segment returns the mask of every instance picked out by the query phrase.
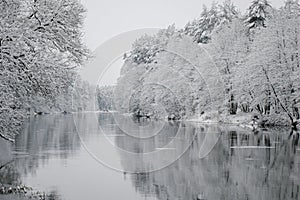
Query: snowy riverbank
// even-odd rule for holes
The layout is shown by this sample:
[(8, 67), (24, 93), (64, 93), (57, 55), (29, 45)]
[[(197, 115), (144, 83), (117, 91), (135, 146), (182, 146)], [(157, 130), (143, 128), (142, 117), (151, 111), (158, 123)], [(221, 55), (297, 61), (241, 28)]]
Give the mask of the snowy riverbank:
[(255, 114), (249, 113), (239, 113), (235, 115), (221, 114), (217, 112), (208, 112), (202, 115), (195, 116), (185, 121), (195, 122), (206, 123), (210, 124), (213, 123), (213, 124), (218, 123), (231, 124), (247, 128), (254, 129), (258, 128), (259, 127), (286, 127), (291, 126), (291, 123), (287, 116), (283, 115), (284, 114), (278, 115), (270, 115), (260, 116)]
[(220, 114), (217, 112), (209, 112), (204, 114), (196, 116), (195, 116), (185, 121), (193, 122), (197, 122), (211, 124), (220, 123), (231, 124), (241, 126), (249, 127), (253, 128), (255, 125), (253, 122), (253, 115), (249, 114), (244, 114), (230, 115)]

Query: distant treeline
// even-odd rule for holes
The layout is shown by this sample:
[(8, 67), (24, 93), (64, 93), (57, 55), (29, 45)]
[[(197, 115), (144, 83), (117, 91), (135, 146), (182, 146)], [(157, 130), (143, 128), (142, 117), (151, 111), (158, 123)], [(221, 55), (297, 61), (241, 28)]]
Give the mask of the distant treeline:
[(115, 87), (113, 86), (98, 86), (96, 90), (96, 96), (98, 105), (98, 109), (101, 111), (110, 111), (114, 110), (113, 102), (114, 102), (113, 98), (114, 92)]

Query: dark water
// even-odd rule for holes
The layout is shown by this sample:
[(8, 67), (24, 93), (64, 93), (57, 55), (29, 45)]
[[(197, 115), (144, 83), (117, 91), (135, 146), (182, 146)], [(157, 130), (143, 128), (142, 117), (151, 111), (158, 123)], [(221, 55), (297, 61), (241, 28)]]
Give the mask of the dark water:
[(300, 151), (298, 143), (299, 133), (288, 130), (262, 130), (255, 132), (236, 127), (221, 125), (206, 125), (193, 123), (140, 121), (117, 115), (88, 113), (72, 115), (53, 115), (30, 118), (23, 131), (16, 139), (16, 143), (12, 146), (0, 140), (0, 157), (1, 165), (9, 163), (0, 169), (0, 184), (24, 184), (32, 187), (37, 190), (51, 193), (56, 199), (75, 200), (123, 199), (128, 200), (152, 199), (171, 200), (181, 199), (186, 200), (206, 199), (217, 200), (251, 199), (255, 200), (300, 199)]

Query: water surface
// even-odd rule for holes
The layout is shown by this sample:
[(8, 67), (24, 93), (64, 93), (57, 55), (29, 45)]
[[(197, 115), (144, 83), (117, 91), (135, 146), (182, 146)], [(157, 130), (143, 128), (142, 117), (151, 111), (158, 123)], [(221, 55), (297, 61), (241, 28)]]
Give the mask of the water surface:
[(178, 199), (186, 200), (207, 199), (217, 200), (226, 199), (230, 200), (239, 199), (279, 199), (300, 199), (300, 151), (298, 143), (299, 133), (281, 129), (275, 130), (261, 130), (254, 132), (249, 130), (227, 125), (207, 125), (194, 123), (172, 122), (161, 122), (146, 120), (139, 120), (117, 115), (106, 114), (84, 113), (86, 114), (40, 116), (30, 118), (24, 127), (23, 133), (17, 136), (15, 144), (11, 146), (1, 140), (0, 155), (1, 164), (10, 163), (0, 169), (0, 183), (24, 184), (32, 187), (37, 190), (51, 193), (56, 199), (73, 200), (124, 199), (132, 200), (153, 199), (157, 200)]

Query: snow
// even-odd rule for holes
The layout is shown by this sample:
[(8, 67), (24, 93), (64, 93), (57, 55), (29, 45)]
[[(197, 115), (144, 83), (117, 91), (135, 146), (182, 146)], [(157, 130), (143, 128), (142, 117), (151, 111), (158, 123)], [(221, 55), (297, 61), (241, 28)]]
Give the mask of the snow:
[(82, 32), (81, 27), (83, 14), (85, 11), (81, 4), (73, 0), (57, 1), (49, 1), (43, 0), (39, 1), (23, 0), (7, 0), (5, 1), (0, 1), (0, 25), (1, 29), (0, 34), (0, 133), (8, 137), (12, 137), (19, 132), (18, 128), (28, 113), (41, 112), (48, 112), (53, 109), (55, 110), (65, 106), (66, 100), (70, 106), (72, 98), (62, 97), (62, 95), (67, 96), (72, 94), (69, 90), (73, 85), (76, 79), (76, 70), (83, 62), (87, 57), (88, 51), (84, 46), (82, 42)]
[(220, 114), (219, 113), (215, 111), (216, 112), (209, 112), (202, 115), (193, 117), (187, 120), (187, 121), (194, 122), (205, 123), (209, 124), (222, 123), (229, 124), (238, 125), (242, 127), (249, 128), (253, 129), (253, 124), (252, 115), (250, 114), (240, 113), (236, 115)]
[[(283, 8), (276, 10), (265, 0), (255, 0), (249, 8), (247, 15), (241, 17), (230, 2), (226, 1), (223, 5), (213, 4), (210, 8), (204, 7), (200, 18), (188, 23), (184, 29), (177, 30), (172, 27), (167, 36), (157, 35), (142, 38), (135, 43), (132, 52), (140, 57), (142, 62), (137, 61), (127, 58), (116, 88), (116, 104), (120, 111), (131, 112), (155, 118), (163, 119), (167, 116), (175, 116), (175, 119), (194, 121), (205, 123), (230, 123), (253, 129), (257, 128), (258, 124), (263, 125), (289, 125), (299, 116), (300, 88), (300, 28), (300, 15), (294, 14), (298, 4), (293, 4), (293, 13), (288, 1)], [(255, 115), (259, 116), (259, 122), (253, 123), (252, 118)], [(159, 54), (155, 52), (158, 45), (160, 49)], [(226, 22), (222, 24), (223, 18), (227, 18)], [(224, 13), (231, 13), (226, 17)], [(145, 55), (143, 50), (147, 50)]]

